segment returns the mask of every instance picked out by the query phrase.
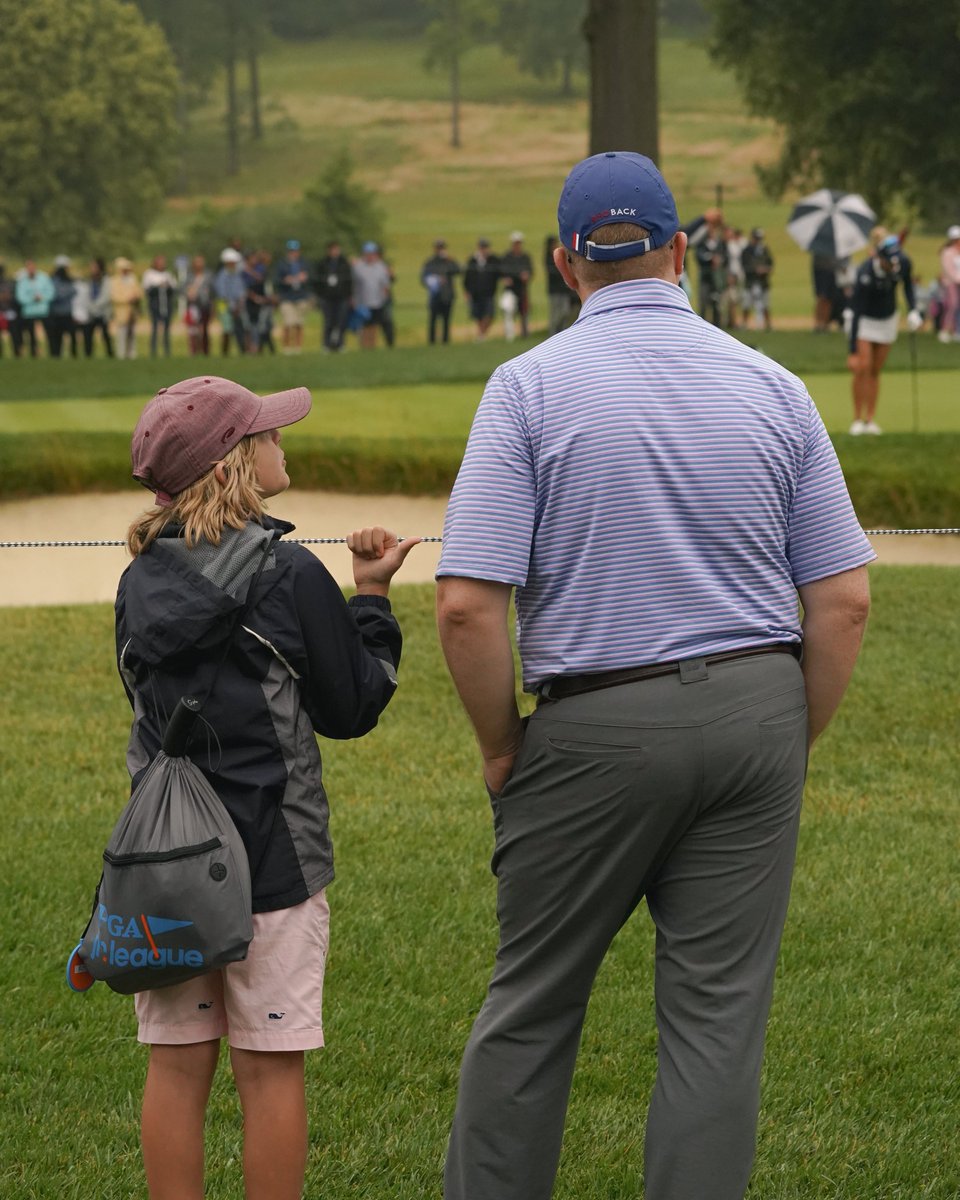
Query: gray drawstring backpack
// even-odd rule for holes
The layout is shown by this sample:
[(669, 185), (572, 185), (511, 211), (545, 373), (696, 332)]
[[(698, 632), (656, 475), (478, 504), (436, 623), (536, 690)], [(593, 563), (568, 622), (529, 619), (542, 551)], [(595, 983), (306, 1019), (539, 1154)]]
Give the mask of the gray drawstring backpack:
[[(67, 981), (74, 990), (84, 990), (100, 979), (118, 993), (126, 994), (173, 985), (244, 958), (253, 936), (251, 905), (252, 885), (247, 854), (237, 828), (210, 783), (186, 753), (190, 736), (228, 653), (245, 606), (238, 612), (213, 680), (203, 700), (181, 697), (167, 726), (161, 748), (121, 813), (103, 855), (103, 871), (85, 934), (68, 961)], [(251, 598), (273, 543), (271, 537), (246, 595)]]

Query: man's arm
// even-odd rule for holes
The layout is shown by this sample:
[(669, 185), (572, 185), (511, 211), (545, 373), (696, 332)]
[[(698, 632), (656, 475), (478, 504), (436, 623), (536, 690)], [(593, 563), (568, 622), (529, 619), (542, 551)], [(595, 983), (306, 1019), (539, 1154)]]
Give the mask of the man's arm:
[(803, 585), (798, 590), (803, 610), (803, 673), (806, 687), (809, 719), (809, 745), (813, 743), (826, 727), (839, 705), (850, 679), (861, 644), (870, 604), (867, 568), (863, 566)]
[(451, 576), (438, 580), (437, 611), (440, 640), (450, 674), (476, 734), (483, 761), (483, 774), (488, 787), (496, 794), (502, 789), (510, 775), (523, 732), (516, 703), (514, 662), (508, 629), (508, 615), (511, 586), (502, 583)]

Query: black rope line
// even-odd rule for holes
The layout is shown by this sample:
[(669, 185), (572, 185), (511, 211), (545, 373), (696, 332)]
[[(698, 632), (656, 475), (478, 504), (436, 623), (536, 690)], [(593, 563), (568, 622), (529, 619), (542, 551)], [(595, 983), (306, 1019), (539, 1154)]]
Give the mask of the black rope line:
[[(28, 541), (0, 541), (0, 549), (53, 548), (99, 548), (122, 547), (127, 544), (122, 540), (45, 540)], [(960, 536), (960, 528), (909, 528), (905, 529), (889, 528), (863, 530), (867, 536), (901, 535), (906, 536), (933, 535)], [(286, 539), (286, 541), (304, 545), (319, 544), (329, 545), (346, 543), (346, 537), (320, 537), (316, 538)], [(427, 535), (420, 538), (422, 543), (442, 543), (442, 537), (434, 535)], [(400, 541), (407, 540), (401, 536)]]
[[(0, 549), (49, 548), (88, 548), (123, 547), (127, 543), (122, 540), (72, 540), (44, 541), (0, 541)], [(285, 539), (285, 541), (300, 544), (346, 544), (346, 537)], [(441, 536), (422, 536), (419, 541), (426, 543), (438, 543), (442, 541)], [(401, 541), (406, 540), (404, 536)]]

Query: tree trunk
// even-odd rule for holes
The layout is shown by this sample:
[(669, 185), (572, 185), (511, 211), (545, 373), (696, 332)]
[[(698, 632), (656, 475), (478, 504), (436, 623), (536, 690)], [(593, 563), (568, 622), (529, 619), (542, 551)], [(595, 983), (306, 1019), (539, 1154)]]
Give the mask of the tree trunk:
[(249, 87), (251, 114), (251, 132), (254, 140), (262, 140), (262, 127), (258, 54), (255, 46), (251, 45), (248, 52)]
[(178, 77), (178, 85), (176, 103), (176, 110), (177, 122), (180, 133), (180, 144), (177, 156), (177, 162), (176, 181), (174, 187), (177, 194), (186, 194), (188, 187), (188, 176), (185, 149), (189, 123), (189, 114), (185, 82), (181, 73)]
[(226, 174), (231, 175), (239, 174), (239, 127), (236, 70), (236, 30), (234, 6), (231, 0), (226, 0), (225, 8), (226, 24), (225, 50), (226, 96), (227, 157)]
[(612, 150), (628, 150), (643, 153), (655, 161), (659, 158), (657, 63), (657, 0), (591, 0), (583, 31), (588, 43), (590, 70), (590, 154)]
[(451, 147), (456, 148), (461, 147), (460, 130), (460, 61), (459, 54), (455, 53), (451, 61)]
[(451, 146), (458, 149), (461, 145), (460, 132), (460, 58), (461, 54), (460, 35), (460, 17), (459, 0), (448, 0), (450, 28), (451, 104)]
[(561, 69), (562, 72), (560, 94), (562, 98), (570, 98), (573, 92), (572, 83), (572, 54), (568, 54), (563, 57)]

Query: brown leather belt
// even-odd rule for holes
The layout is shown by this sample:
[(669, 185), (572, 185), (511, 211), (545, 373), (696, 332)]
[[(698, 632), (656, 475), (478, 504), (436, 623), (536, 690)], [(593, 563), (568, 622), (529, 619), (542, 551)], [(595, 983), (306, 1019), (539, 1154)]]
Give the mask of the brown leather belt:
[[(667, 675), (681, 673), (681, 662), (673, 661), (598, 673), (573, 676), (555, 676), (538, 687), (538, 696), (544, 700), (562, 699), (586, 693)], [(777, 653), (787, 653), (798, 659), (802, 656), (800, 643), (780, 643), (728, 651), (698, 659), (685, 660), (690, 663), (701, 663), (706, 666), (764, 654)]]

